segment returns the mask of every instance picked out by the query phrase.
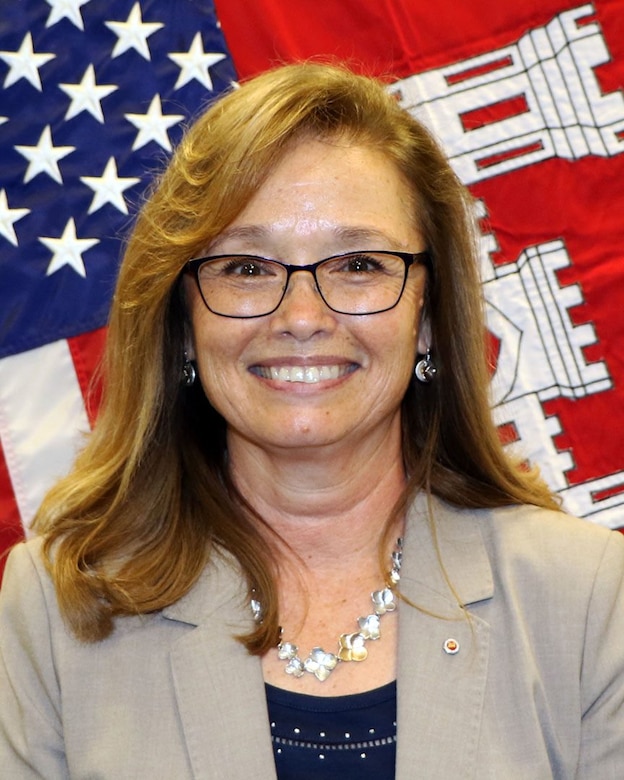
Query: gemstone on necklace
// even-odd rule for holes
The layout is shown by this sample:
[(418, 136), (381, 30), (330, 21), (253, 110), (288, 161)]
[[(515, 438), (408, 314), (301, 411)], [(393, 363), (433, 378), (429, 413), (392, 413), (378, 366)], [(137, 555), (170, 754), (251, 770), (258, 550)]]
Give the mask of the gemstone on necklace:
[(376, 614), (372, 614), (365, 617), (359, 617), (358, 622), (360, 632), (365, 639), (376, 640), (380, 638), (380, 617)]
[(368, 651), (365, 645), (366, 639), (361, 633), (357, 632), (349, 634), (342, 634), (339, 639), (339, 651), (338, 656), (340, 661), (362, 661), (366, 659)]
[(386, 587), (382, 590), (374, 591), (371, 595), (376, 614), (381, 615), (396, 610), (397, 604), (394, 593), (391, 588)]
[(298, 652), (298, 647), (294, 643), (290, 642), (281, 642), (278, 646), (278, 656), (280, 660), (290, 660), (296, 657)]
[(326, 679), (336, 666), (338, 662), (338, 658), (335, 654), (326, 652), (321, 647), (315, 647), (310, 653), (309, 657), (305, 660), (303, 664), (305, 671), (312, 673), (322, 682)]
[(302, 677), (305, 671), (304, 665), (300, 658), (295, 657), (288, 660), (288, 662), (285, 667), (285, 671), (286, 673), (295, 677)]
[(250, 603), (254, 619), (257, 623), (261, 623), (263, 620), (262, 605), (257, 599), (253, 598), (250, 601)]

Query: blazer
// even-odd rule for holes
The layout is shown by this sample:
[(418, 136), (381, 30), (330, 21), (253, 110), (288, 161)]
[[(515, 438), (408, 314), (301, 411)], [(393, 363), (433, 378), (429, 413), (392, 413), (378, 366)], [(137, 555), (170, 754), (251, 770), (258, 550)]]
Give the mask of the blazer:
[[(410, 603), (400, 604), (396, 779), (479, 780), (614, 779), (624, 777), (624, 536), (560, 513), (520, 506), (491, 510), (459, 510), (434, 499), (435, 541), (430, 530), (425, 499), (418, 499), (408, 514), (400, 590)], [(77, 778), (117, 780), (273, 780), (275, 772), (260, 662), (231, 637), (249, 626), (250, 610), (236, 565), (226, 556), (216, 556), (188, 595), (157, 614), (119, 619), (114, 634), (97, 644), (82, 644), (71, 636), (59, 615), (54, 590), (40, 558), (40, 541), (17, 545), (9, 558), (0, 599), (0, 777), (12, 780)]]

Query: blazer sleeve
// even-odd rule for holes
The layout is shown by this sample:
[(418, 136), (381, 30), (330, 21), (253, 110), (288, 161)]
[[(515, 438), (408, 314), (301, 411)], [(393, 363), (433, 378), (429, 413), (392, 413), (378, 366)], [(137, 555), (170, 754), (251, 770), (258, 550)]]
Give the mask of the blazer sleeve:
[(582, 711), (580, 759), (576, 780), (623, 778), (624, 768), (624, 536), (614, 532), (609, 537), (600, 565), (597, 570), (587, 616), (587, 624), (581, 683)]
[(64, 750), (60, 697), (52, 651), (53, 633), (45, 591), (51, 592), (51, 582), (43, 583), (31, 552), (38, 549), (38, 542), (21, 543), (14, 548), (8, 559), (0, 595), (0, 764), (2, 775), (8, 778), (58, 780), (69, 777)]

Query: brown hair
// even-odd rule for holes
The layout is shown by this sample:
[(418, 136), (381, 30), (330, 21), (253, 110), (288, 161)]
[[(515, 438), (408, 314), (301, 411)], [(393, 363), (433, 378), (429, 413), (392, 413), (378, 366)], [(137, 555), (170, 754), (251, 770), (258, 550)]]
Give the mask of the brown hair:
[(225, 457), (225, 424), (198, 387), (184, 388), (180, 383), (186, 321), (179, 280), (186, 261), (196, 255), (238, 215), (290, 142), (303, 136), (334, 138), (379, 149), (398, 167), (414, 194), (420, 226), (433, 260), (425, 302), (438, 374), (433, 384), (411, 383), (403, 403), (403, 449), (409, 483), (404, 502), (422, 488), (459, 506), (482, 507), (524, 502), (553, 507), (556, 501), (534, 474), (522, 470), (504, 454), (490, 413), (482, 311), (470, 198), (428, 130), (402, 109), (381, 83), (336, 66), (298, 63), (266, 72), (215, 102), (189, 130), (140, 213), (125, 254), (112, 307), (104, 365), (105, 393), (97, 423), (71, 474), (51, 490), (36, 519), (34, 527), (45, 535), (45, 550), (63, 614), (78, 638), (97, 641), (112, 631), (114, 616), (155, 611), (176, 601), (192, 587), (211, 555), (224, 548), (236, 558), (248, 583), (258, 591), (265, 609), (265, 622), (243, 640), (251, 653), (262, 653), (277, 640), (277, 614), (273, 559), (257, 519), (229, 481)]

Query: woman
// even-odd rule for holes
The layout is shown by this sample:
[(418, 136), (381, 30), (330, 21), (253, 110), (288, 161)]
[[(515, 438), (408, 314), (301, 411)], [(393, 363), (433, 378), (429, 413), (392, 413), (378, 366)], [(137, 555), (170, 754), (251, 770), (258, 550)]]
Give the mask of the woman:
[(41, 538), (16, 548), (8, 562), (0, 615), (0, 758), (8, 777), (195, 778), (381, 777), (556, 778), (619, 776), (624, 765), (624, 655), (617, 644), (624, 628), (624, 541), (619, 535), (565, 516), (538, 477), (504, 455), (489, 413), (479, 285), (468, 197), (429, 134), (376, 83), (340, 68), (312, 64), (287, 66), (257, 77), (212, 106), (191, 129), (140, 215), (122, 266), (111, 319), (105, 369), (105, 401), (97, 424), (71, 475), (50, 493), (35, 522)]

